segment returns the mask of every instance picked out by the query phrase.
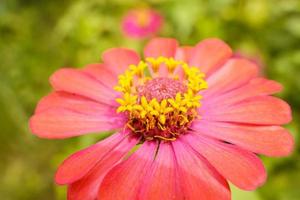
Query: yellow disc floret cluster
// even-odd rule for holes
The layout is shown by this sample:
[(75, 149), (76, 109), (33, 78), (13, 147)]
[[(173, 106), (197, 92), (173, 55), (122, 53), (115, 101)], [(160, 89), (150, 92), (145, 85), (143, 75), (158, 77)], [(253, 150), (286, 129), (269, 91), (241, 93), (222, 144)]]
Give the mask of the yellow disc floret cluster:
[[(196, 109), (201, 106), (200, 101), (202, 97), (199, 92), (207, 88), (207, 84), (204, 78), (205, 75), (196, 67), (190, 67), (187, 63), (170, 58), (162, 57), (156, 58), (146, 58), (146, 62), (140, 61), (138, 65), (130, 65), (127, 71), (119, 77), (118, 85), (114, 89), (122, 93), (122, 97), (115, 100), (120, 104), (117, 110), (118, 113), (126, 113), (128, 117), (127, 127), (131, 129), (133, 133), (139, 134), (146, 140), (160, 139), (161, 140), (175, 140), (178, 136), (186, 131), (194, 118), (198, 116)], [(160, 72), (161, 67), (168, 72), (162, 76)]]

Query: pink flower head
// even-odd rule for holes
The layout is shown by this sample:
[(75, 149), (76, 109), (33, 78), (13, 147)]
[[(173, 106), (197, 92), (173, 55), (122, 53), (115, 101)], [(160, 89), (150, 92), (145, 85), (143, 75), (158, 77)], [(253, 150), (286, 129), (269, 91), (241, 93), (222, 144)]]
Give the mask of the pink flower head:
[(129, 11), (123, 19), (122, 26), (123, 31), (126, 36), (133, 38), (144, 38), (149, 37), (153, 35), (158, 32), (162, 25), (163, 21), (163, 17), (156, 11), (152, 9), (140, 8), (141, 9), (137, 9)]
[(103, 63), (89, 65), (82, 69), (60, 69), (51, 76), (50, 82), (55, 90), (40, 101), (30, 121), (30, 127), (33, 133), (42, 138), (67, 138), (94, 132), (115, 131), (110, 137), (72, 155), (61, 164), (54, 178), (58, 184), (68, 185), (68, 200), (75, 200), (160, 200), (164, 199), (169, 200), (230, 200), (231, 196), (228, 181), (244, 190), (254, 190), (266, 181), (266, 171), (257, 154), (272, 156), (285, 156), (291, 153), (294, 141), (289, 132), (282, 125), (291, 122), (291, 110), (287, 103), (271, 95), (280, 91), (282, 87), (279, 83), (258, 76), (257, 66), (252, 62), (245, 59), (232, 57), (232, 51), (229, 46), (219, 39), (207, 39), (192, 47), (179, 47), (176, 39), (154, 38), (144, 48), (144, 61), (136, 52), (125, 48), (116, 48), (105, 51), (102, 55)]

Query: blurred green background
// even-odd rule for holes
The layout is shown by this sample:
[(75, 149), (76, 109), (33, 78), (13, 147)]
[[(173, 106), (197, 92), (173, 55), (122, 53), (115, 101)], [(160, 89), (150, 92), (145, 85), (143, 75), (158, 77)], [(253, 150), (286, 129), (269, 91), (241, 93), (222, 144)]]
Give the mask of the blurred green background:
[(132, 48), (140, 51), (146, 41), (139, 41), (126, 38), (121, 34), (120, 25), (122, 17), (127, 10), (135, 7), (148, 5), (160, 11), (165, 18), (165, 23), (160, 35), (178, 38), (181, 43), (191, 45), (206, 37), (219, 37), (229, 43), (234, 49), (252, 58), (259, 59), (262, 64), (264, 73), (270, 78), (277, 80), (285, 85), (285, 90), (279, 95), (291, 104), (293, 111), (294, 121), (287, 126), (293, 134), (298, 144), (290, 157), (284, 158), (270, 158), (262, 157), (268, 171), (269, 176), (265, 185), (254, 192), (246, 192), (233, 188), (233, 200), (300, 200), (300, 153), (299, 146), (300, 82), (300, 0), (294, 0), (210, 0), (161, 0), (144, 1), (136, 0), (31, 0), (0, 0), (0, 143), (0, 172), (0, 200), (50, 200), (65, 199), (65, 188), (54, 185), (53, 177), (55, 170), (61, 161), (73, 152), (94, 143), (98, 136), (93, 135), (63, 140), (44, 140), (31, 135), (28, 129), (28, 119), (31, 115), (38, 100), (51, 90), (47, 80), (50, 75), (57, 69), (64, 66), (82, 67), (86, 64), (98, 62), (102, 51), (111, 47), (122, 46)]

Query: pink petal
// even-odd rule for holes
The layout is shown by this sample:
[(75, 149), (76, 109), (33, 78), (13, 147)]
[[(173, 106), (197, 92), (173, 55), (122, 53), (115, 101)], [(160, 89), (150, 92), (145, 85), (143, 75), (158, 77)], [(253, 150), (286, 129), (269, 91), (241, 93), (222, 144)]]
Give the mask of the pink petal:
[[(99, 145), (90, 149), (92, 151), (85, 151), (82, 155), (79, 154), (77, 158), (75, 158), (79, 160), (74, 171), (76, 172), (76, 177), (82, 176), (82, 172), (85, 171), (90, 170), (89, 174), (77, 181), (71, 184), (68, 188), (68, 200), (94, 200), (97, 198), (99, 186), (107, 172), (123, 159), (133, 146), (137, 144), (137, 140), (131, 137), (127, 138), (123, 139), (120, 143), (111, 150), (107, 151), (109, 149), (101, 143)], [(67, 170), (74, 167), (74, 160), (70, 159), (67, 164), (64, 168)], [(68, 179), (73, 178), (74, 174), (71, 174)], [(90, 168), (93, 166), (93, 169)], [(96, 161), (97, 163), (95, 167)], [(80, 169), (80, 171), (77, 170)], [(69, 173), (69, 171), (66, 172)]]
[(255, 78), (251, 80), (246, 84), (236, 89), (232, 90), (228, 92), (215, 97), (208, 100), (204, 99), (203, 101), (203, 105), (206, 109), (208, 106), (212, 109), (216, 109), (218, 107), (222, 107), (237, 103), (248, 98), (257, 96), (261, 96), (270, 95), (278, 92), (282, 90), (282, 85), (274, 81), (262, 78)]
[(206, 73), (207, 75), (208, 76), (220, 67), (227, 59), (231, 57), (232, 53), (232, 51), (228, 45), (221, 40), (212, 38), (214, 39), (206, 39), (197, 44), (191, 53), (190, 58), (189, 64), (193, 66), (196, 66), (200, 68), (202, 72)]
[(175, 39), (169, 38), (155, 38), (151, 40), (150, 40), (146, 46), (144, 50), (144, 53), (145, 57), (152, 57), (156, 58), (162, 56), (169, 58), (173, 57), (174, 58), (178, 44), (178, 43)]
[(245, 59), (233, 58), (229, 60), (228, 60), (225, 65), (224, 65), (217, 71), (210, 76), (207, 80), (208, 85), (208, 89), (204, 91), (203, 95), (206, 97), (211, 96), (216, 94), (220, 94), (224, 93), (241, 86), (241, 85), (245, 84), (249, 81), (256, 76), (257, 76), (258, 70), (257, 66), (255, 65), (251, 62)]
[(134, 140), (129, 140), (126, 133), (122, 132), (120, 133), (116, 133), (109, 137), (85, 149), (79, 151), (73, 154), (69, 157), (61, 164), (56, 173), (55, 179), (56, 183), (61, 184), (69, 184), (74, 182), (80, 179), (85, 175), (99, 162), (108, 155), (113, 152), (119, 149), (116, 147), (119, 145), (129, 145), (133, 146), (137, 142)]
[[(183, 46), (185, 47), (181, 47), (177, 48), (176, 54), (175, 57), (176, 60), (181, 60), (186, 62), (190, 59), (190, 55), (192, 51), (193, 47), (189, 46)], [(183, 79), (185, 75), (184, 70), (183, 71), (182, 67), (178, 67), (174, 70), (174, 74), (178, 76), (181, 79), (179, 80), (183, 80)]]
[(92, 76), (104, 85), (110, 88), (112, 88), (117, 85), (118, 77), (114, 72), (110, 71), (108, 67), (103, 64), (99, 63), (95, 64), (92, 64), (88, 65), (84, 68), (81, 70), (87, 73), (91, 76)]
[(182, 187), (182, 191), (184, 196), (185, 197), (181, 199), (195, 199), (223, 200), (230, 200), (230, 190), (227, 183), (209, 163), (203, 158), (199, 155), (194, 152), (194, 150), (185, 144), (179, 139), (171, 143), (176, 155), (177, 163), (177, 167), (179, 175), (179, 181)]
[(260, 186), (265, 182), (266, 178), (266, 172), (262, 163), (258, 157), (253, 153), (235, 146), (231, 144), (227, 144), (219, 141), (191, 133), (189, 133), (183, 137), (193, 148), (207, 159), (217, 170), (223, 177), (227, 179), (235, 185), (241, 189), (248, 190), (253, 190)]
[(117, 93), (110, 88), (108, 88), (102, 84), (96, 79), (86, 74), (81, 71), (74, 69), (61, 69), (57, 71), (50, 77), (50, 81), (54, 89), (58, 91), (63, 91), (80, 95), (96, 100), (103, 103), (110, 104), (114, 104)]
[(257, 97), (253, 97), (236, 104), (227, 107), (211, 110), (203, 115), (203, 119), (211, 121), (235, 122), (242, 123), (250, 124), (273, 125), (280, 125), (289, 123), (291, 120), (291, 111), (289, 105), (284, 101), (278, 98), (270, 96), (261, 96)]
[(40, 113), (37, 113), (31, 117), (30, 121), (30, 125), (31, 131), (35, 134), (40, 137), (47, 138), (65, 138), (72, 137), (84, 134), (91, 132), (100, 132), (114, 130), (120, 128), (124, 126), (124, 120), (121, 116), (117, 117), (111, 117), (96, 115), (92, 115), (89, 113), (80, 113), (72, 110), (61, 108), (53, 108)]
[(263, 154), (269, 156), (285, 156), (290, 154), (294, 146), (294, 142), (293, 138), (289, 132), (285, 129), (279, 126), (255, 126), (239, 124), (235, 124), (218, 122), (213, 122), (202, 120), (193, 122), (192, 129), (197, 132), (201, 134), (234, 144), (248, 150), (256, 153)]
[(141, 187), (143, 187), (144, 178), (145, 174), (148, 174), (152, 163), (153, 162), (157, 146), (155, 143), (150, 142), (146, 142), (134, 153), (125, 161), (117, 165), (107, 173), (102, 182), (100, 186), (98, 198), (102, 200), (131, 200), (137, 199), (138, 194)]
[(35, 113), (40, 113), (48, 109), (53, 108), (63, 108), (71, 110), (75, 112), (86, 114), (88, 114), (98, 116), (105, 116), (109, 117), (112, 116), (116, 116), (117, 114), (115, 111), (116, 108), (108, 105), (99, 103), (100, 102), (93, 101), (84, 97), (64, 92), (53, 92), (46, 96), (41, 99), (38, 104), (36, 108)]
[(144, 178), (145, 182), (141, 188), (140, 195), (138, 199), (153, 200), (160, 200), (164, 199), (169, 200), (180, 200), (184, 199), (182, 193), (180, 189), (180, 183), (178, 179), (178, 175), (176, 172), (176, 159), (172, 147), (170, 143), (161, 143), (157, 154), (151, 168)]
[(134, 64), (136, 64), (135, 65), (139, 63), (140, 59), (139, 55), (134, 51), (129, 49), (123, 48), (113, 48), (108, 50), (107, 50), (102, 54), (102, 58), (104, 62), (105, 65), (113, 72), (117, 75), (119, 75), (125, 72), (129, 66), (129, 65)]
[(191, 54), (193, 50), (193, 47), (189, 46), (185, 46), (177, 48), (175, 58), (177, 60), (181, 60), (187, 62), (190, 60)]

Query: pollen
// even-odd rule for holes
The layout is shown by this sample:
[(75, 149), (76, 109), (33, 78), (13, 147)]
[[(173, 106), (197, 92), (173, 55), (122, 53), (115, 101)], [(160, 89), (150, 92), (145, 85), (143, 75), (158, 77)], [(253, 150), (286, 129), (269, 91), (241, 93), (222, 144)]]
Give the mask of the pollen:
[[(197, 110), (201, 105), (202, 96), (198, 93), (207, 88), (207, 84), (204, 79), (205, 75), (196, 67), (190, 67), (186, 62), (175, 60), (172, 58), (159, 57), (157, 58), (146, 58), (146, 62), (142, 61), (137, 65), (130, 65), (127, 71), (123, 74), (119, 76), (119, 80), (115, 90), (121, 93), (121, 97), (115, 100), (120, 104), (116, 111), (118, 113), (125, 113), (128, 119), (127, 126), (132, 132), (138, 136), (142, 136), (144, 140), (155, 140), (172, 141), (177, 139), (180, 135), (185, 133), (194, 119), (198, 117)], [(165, 67), (169, 74), (162, 76), (159, 75), (159, 69)], [(175, 72), (180, 68), (184, 72), (180, 77)]]

